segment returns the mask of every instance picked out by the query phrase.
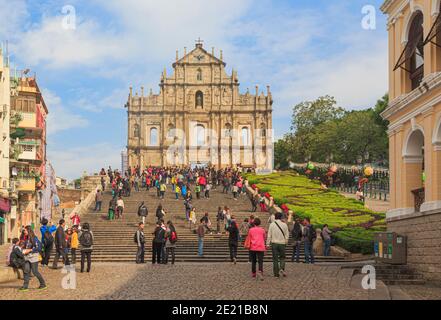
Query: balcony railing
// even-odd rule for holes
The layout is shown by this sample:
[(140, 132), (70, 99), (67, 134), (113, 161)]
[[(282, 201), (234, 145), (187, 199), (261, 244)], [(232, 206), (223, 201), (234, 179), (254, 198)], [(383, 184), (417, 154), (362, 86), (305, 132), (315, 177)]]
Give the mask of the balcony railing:
[(27, 177), (23, 178), (17, 178), (17, 180), (15, 182), (15, 186), (17, 191), (26, 192), (35, 192), (36, 188), (36, 182), (35, 178), (31, 177)]
[(414, 194), (415, 212), (420, 212), (422, 204), (425, 202), (425, 188), (422, 188), (418, 189), (412, 190), (413, 196)]

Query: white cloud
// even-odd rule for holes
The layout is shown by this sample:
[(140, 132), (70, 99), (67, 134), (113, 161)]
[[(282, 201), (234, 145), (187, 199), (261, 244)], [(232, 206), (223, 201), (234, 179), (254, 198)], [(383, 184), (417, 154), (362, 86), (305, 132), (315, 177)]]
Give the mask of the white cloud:
[(98, 25), (93, 20), (79, 21), (76, 30), (71, 30), (63, 28), (61, 15), (56, 17), (44, 17), (40, 25), (36, 25), (24, 32), (13, 47), (15, 52), (19, 52), (21, 57), (26, 59), (26, 64), (35, 65), (43, 64), (49, 68), (68, 69), (74, 69), (80, 66), (85, 66), (89, 67), (102, 66), (102, 63), (114, 59), (118, 60), (124, 58), (124, 50), (115, 40), (114, 35), (100, 29)]
[(24, 26), (23, 23), (28, 16), (28, 14), (25, 0), (13, 0), (15, 1), (7, 0), (0, 0), (0, 40), (15, 40), (15, 35), (18, 34), (17, 30), (20, 30)]
[(69, 130), (75, 128), (79, 128), (86, 127), (89, 123), (89, 121), (81, 116), (70, 112), (69, 108), (63, 105), (61, 98), (49, 90), (44, 88), (42, 91), (45, 102), (49, 110), (49, 114), (47, 120), (47, 133), (49, 136), (64, 130)]
[(56, 174), (71, 180), (80, 177), (85, 170), (89, 174), (98, 173), (102, 167), (106, 168), (110, 165), (113, 168), (120, 168), (121, 160), (120, 150), (116, 149), (114, 145), (109, 143), (105, 143), (101, 144), (89, 145), (68, 149), (58, 148), (51, 146), (48, 147), (48, 159), (53, 164)]

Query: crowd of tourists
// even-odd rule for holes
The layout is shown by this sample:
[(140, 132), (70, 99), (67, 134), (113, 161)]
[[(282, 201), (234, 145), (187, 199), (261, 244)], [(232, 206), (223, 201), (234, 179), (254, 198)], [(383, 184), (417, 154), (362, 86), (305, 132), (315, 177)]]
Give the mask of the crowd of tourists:
[[(216, 214), (216, 223), (214, 227), (208, 212), (198, 213), (196, 208), (193, 204), (193, 191), (197, 199), (209, 198), (211, 190), (219, 189), (224, 194), (232, 193), (234, 201), (244, 194), (249, 182), (243, 177), (241, 168), (229, 168), (218, 170), (211, 167), (205, 168), (159, 168), (149, 167), (142, 170), (138, 167), (128, 168), (123, 177), (117, 172), (108, 175), (112, 185), (112, 193), (121, 203), (120, 208), (116, 207), (116, 211), (120, 211), (121, 217), (124, 206), (121, 197), (130, 195), (130, 190), (134, 188), (137, 193), (142, 189), (149, 190), (154, 189), (158, 198), (163, 200), (169, 187), (176, 200), (183, 200), (185, 212), (185, 218), (188, 222), (189, 229), (197, 234), (198, 242), (198, 257), (204, 257), (204, 239), (207, 234), (224, 233), (228, 234), (228, 240), (231, 262), (236, 264), (238, 248), (242, 245), (249, 250), (249, 260), (254, 278), (263, 279), (263, 265), (264, 255), (267, 250), (271, 250), (273, 258), (273, 272), (275, 277), (285, 277), (286, 249), (291, 234), (294, 243), (293, 254), (291, 258), (292, 262), (300, 263), (300, 247), (304, 245), (305, 264), (315, 264), (313, 245), (317, 237), (317, 233), (309, 218), (301, 220), (295, 217), (292, 224), (288, 224), (289, 215), (286, 211), (270, 214), (268, 209), (275, 203), (272, 198), (268, 200), (264, 193), (257, 196), (247, 195), (251, 203), (251, 216), (238, 223), (229, 206), (219, 207)], [(156, 210), (155, 217), (156, 224), (152, 236), (152, 264), (160, 264), (175, 263), (175, 251), (178, 238), (176, 228), (170, 220), (165, 223), (167, 214), (166, 209), (159, 205)], [(134, 241), (138, 248), (136, 256), (136, 264), (145, 263), (145, 237), (144, 230), (148, 213), (147, 205), (143, 201), (138, 209), (138, 216), (142, 219), (134, 236)], [(330, 255), (331, 232), (326, 224), (321, 233), (324, 244), (324, 256)], [(262, 218), (256, 216), (258, 206), (263, 218), (268, 219), (269, 226), (267, 231), (262, 226)], [(109, 211), (113, 210), (111, 205)]]
[(61, 257), (64, 266), (75, 266), (77, 259), (77, 251), (79, 250), (81, 259), (80, 268), (80, 272), (83, 273), (86, 265), (86, 270), (89, 274), (91, 270), (91, 256), (93, 249), (93, 234), (88, 223), (79, 225), (79, 216), (72, 213), (71, 220), (77, 223), (68, 228), (66, 222), (63, 218), (59, 221), (58, 226), (50, 225), (47, 219), (42, 219), (40, 230), (41, 237), (38, 237), (31, 226), (27, 226), (23, 229), (19, 238), (14, 238), (7, 254), (7, 265), (23, 272), (24, 283), (19, 291), (28, 291), (31, 274), (39, 281), (39, 285), (38, 290), (46, 290), (47, 288), (45, 280), (39, 271), (39, 265), (43, 268), (48, 266), (53, 249), (55, 249), (55, 255), (53, 260), (52, 269), (59, 270), (58, 263)]
[[(291, 234), (294, 246), (291, 261), (300, 263), (300, 246), (304, 245), (304, 263), (311, 264), (315, 263), (313, 244), (317, 237), (316, 231), (308, 218), (301, 220), (291, 212), (270, 213), (269, 208), (275, 203), (272, 198), (268, 200), (265, 194), (253, 195), (246, 192), (248, 181), (244, 176), (241, 168), (229, 168), (218, 170), (212, 167), (200, 168), (162, 168), (148, 167), (142, 170), (138, 167), (132, 167), (122, 174), (117, 170), (112, 170), (110, 166), (107, 172), (104, 168), (100, 171), (102, 188), (96, 192), (94, 210), (99, 213), (102, 209), (103, 193), (109, 185), (112, 195), (109, 205), (108, 220), (122, 219), (124, 214), (124, 197), (130, 197), (132, 191), (137, 192), (154, 190), (159, 199), (164, 199), (168, 190), (174, 199), (183, 201), (185, 216), (189, 229), (198, 236), (198, 257), (204, 257), (204, 239), (208, 233), (227, 234), (231, 262), (236, 265), (239, 246), (243, 245), (249, 252), (252, 278), (263, 280), (263, 264), (265, 252), (271, 249), (273, 260), (273, 273), (275, 277), (286, 277), (286, 249)], [(81, 217), (73, 212), (70, 216), (71, 223), (69, 228), (63, 218), (59, 221), (58, 226), (52, 225), (45, 219), (41, 220), (40, 238), (37, 237), (31, 227), (24, 228), (20, 238), (14, 239), (8, 254), (8, 265), (23, 270), (24, 280), (22, 291), (28, 291), (31, 272), (40, 283), (39, 290), (47, 289), (45, 281), (39, 271), (39, 266), (48, 267), (51, 253), (55, 248), (55, 256), (51, 267), (58, 270), (58, 262), (61, 258), (65, 266), (75, 265), (78, 250), (81, 256), (80, 270), (90, 272), (94, 238), (88, 222), (81, 224)], [(174, 264), (176, 260), (176, 248), (179, 237), (177, 231), (165, 208), (160, 204), (155, 211), (155, 224), (152, 234), (152, 264)], [(209, 199), (211, 190), (217, 189), (224, 194), (232, 194), (234, 201), (246, 194), (251, 203), (251, 215), (239, 223), (229, 206), (218, 207), (215, 218), (216, 225), (214, 226), (209, 213), (204, 211), (198, 218), (197, 208), (193, 205), (194, 199)], [(146, 243), (145, 228), (149, 211), (145, 201), (138, 206), (139, 225), (134, 235), (137, 251), (135, 260), (137, 264), (144, 264)], [(324, 256), (330, 255), (331, 232), (326, 224), (321, 233), (324, 244)], [(268, 219), (268, 230), (262, 228), (262, 219)], [(259, 206), (261, 217), (256, 216)]]

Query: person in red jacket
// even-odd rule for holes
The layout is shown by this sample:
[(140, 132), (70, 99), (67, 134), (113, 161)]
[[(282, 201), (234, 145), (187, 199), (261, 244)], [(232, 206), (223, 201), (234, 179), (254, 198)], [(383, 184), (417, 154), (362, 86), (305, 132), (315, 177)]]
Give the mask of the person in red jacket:
[[(266, 231), (260, 226), (262, 221), (258, 218), (255, 218), (253, 222), (253, 227), (249, 230), (248, 234), (249, 248), (251, 258), (252, 270), (252, 277), (263, 281), (263, 262), (264, 256), (266, 249), (265, 240), (266, 242)], [(259, 272), (256, 274), (256, 264), (258, 263)]]

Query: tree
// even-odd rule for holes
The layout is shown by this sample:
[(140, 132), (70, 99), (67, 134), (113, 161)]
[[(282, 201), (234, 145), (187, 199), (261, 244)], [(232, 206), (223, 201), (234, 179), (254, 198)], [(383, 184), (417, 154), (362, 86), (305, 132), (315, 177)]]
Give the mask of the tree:
[(315, 142), (314, 135), (317, 129), (321, 124), (341, 118), (344, 114), (344, 110), (336, 105), (336, 102), (334, 98), (330, 96), (324, 96), (312, 101), (308, 101), (300, 103), (293, 107), (292, 128), (294, 135), (292, 139), (294, 158), (298, 161), (303, 161), (308, 160), (313, 157), (314, 147)]
[(388, 138), (387, 133), (388, 123), (380, 115), (388, 107), (388, 95), (384, 95), (376, 104), (374, 108), (357, 111), (346, 111), (338, 107), (333, 97), (327, 96), (321, 97), (314, 101), (308, 101), (300, 103), (293, 108), (292, 133), (288, 134), (282, 139), (278, 141), (275, 147), (275, 163), (282, 168), (289, 166), (289, 161), (302, 162), (310, 160), (318, 162), (326, 162), (331, 161), (346, 164), (355, 164), (360, 156), (370, 162), (384, 162), (388, 157)]

